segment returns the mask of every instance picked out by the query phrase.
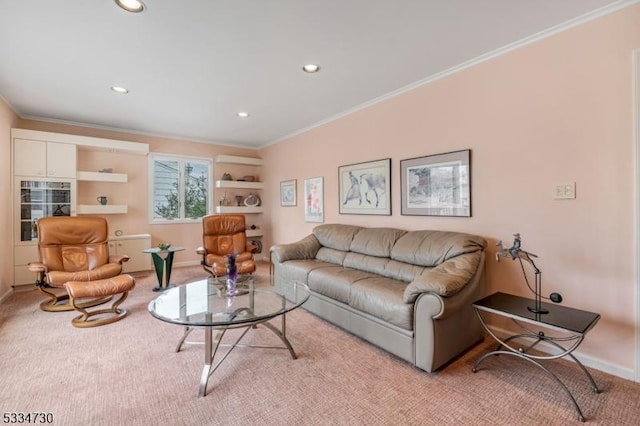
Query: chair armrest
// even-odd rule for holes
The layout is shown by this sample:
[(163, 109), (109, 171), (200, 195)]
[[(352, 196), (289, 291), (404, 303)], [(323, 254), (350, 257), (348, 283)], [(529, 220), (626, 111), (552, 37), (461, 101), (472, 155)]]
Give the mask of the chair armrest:
[(271, 247), (270, 251), (274, 260), (279, 263), (295, 259), (314, 259), (321, 246), (316, 237), (312, 234), (297, 242), (292, 243), (275, 245)]
[(444, 297), (453, 296), (464, 288), (484, 266), (479, 263), (484, 258), (482, 250), (477, 252), (469, 253), (452, 258), (433, 268), (426, 270), (407, 285), (404, 292), (403, 299), (405, 303), (413, 303), (421, 293), (432, 292)]
[(122, 265), (123, 263), (128, 261), (131, 258), (127, 255), (110, 255), (109, 258), (109, 263), (117, 263)]
[(31, 262), (27, 264), (29, 271), (36, 273), (44, 273), (46, 272), (46, 268), (44, 264), (40, 262)]

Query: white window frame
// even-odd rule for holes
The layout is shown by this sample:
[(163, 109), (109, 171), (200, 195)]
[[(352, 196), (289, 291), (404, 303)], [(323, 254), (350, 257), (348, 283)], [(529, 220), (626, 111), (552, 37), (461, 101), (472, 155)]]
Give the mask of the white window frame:
[[(149, 161), (148, 166), (148, 220), (150, 224), (167, 224), (190, 223), (197, 223), (201, 222), (201, 218), (190, 219), (184, 217), (184, 182), (183, 163), (189, 161), (208, 164), (208, 186), (207, 191), (208, 195), (207, 202), (207, 215), (213, 214), (213, 162), (211, 158), (203, 157), (158, 153), (151, 153), (148, 157)], [(180, 163), (179, 184), (181, 201), (180, 206), (180, 217), (175, 219), (170, 219), (154, 218), (154, 191), (155, 185), (154, 166), (156, 161), (164, 161), (176, 161)]]

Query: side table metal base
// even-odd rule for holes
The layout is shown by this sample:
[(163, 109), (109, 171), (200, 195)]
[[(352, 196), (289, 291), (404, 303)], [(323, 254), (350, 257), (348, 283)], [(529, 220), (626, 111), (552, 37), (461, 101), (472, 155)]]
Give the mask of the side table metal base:
[[(573, 354), (576, 349), (582, 342), (587, 332), (595, 325), (599, 318), (598, 314), (555, 305), (544, 304), (546, 313), (538, 312), (532, 312), (527, 309), (527, 299), (502, 293), (496, 293), (473, 304), (482, 326), (497, 343), (495, 350), (486, 353), (476, 360), (472, 367), (472, 372), (476, 374), (481, 363), (489, 357), (501, 355), (512, 356), (527, 361), (546, 373), (562, 388), (577, 412), (579, 421), (584, 423), (585, 419), (582, 411), (575, 398), (565, 383), (552, 371), (545, 366), (542, 362), (568, 357), (575, 362), (589, 380), (594, 393), (599, 394), (600, 390), (592, 376), (586, 368)], [(510, 319), (522, 332), (502, 338), (496, 333), (494, 329), (485, 319), (483, 314), (491, 314)], [(550, 345), (556, 353), (547, 353), (543, 351), (532, 351), (540, 344)], [(542, 331), (537, 331), (531, 326), (553, 331), (551, 336)]]

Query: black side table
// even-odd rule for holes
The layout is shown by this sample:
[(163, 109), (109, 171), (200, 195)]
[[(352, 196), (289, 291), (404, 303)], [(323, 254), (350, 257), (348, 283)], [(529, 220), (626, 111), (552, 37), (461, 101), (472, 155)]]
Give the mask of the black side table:
[(156, 247), (143, 250), (144, 253), (151, 253), (159, 285), (159, 286), (153, 288), (152, 291), (163, 291), (171, 287), (170, 282), (170, 278), (174, 254), (175, 252), (184, 250), (184, 247), (170, 247), (166, 249), (161, 249)]
[[(598, 387), (590, 373), (572, 353), (581, 343), (588, 332), (593, 328), (600, 318), (599, 314), (548, 303), (542, 303), (543, 307), (550, 312), (544, 314), (532, 312), (529, 308), (535, 305), (534, 300), (499, 292), (482, 299), (473, 304), (480, 321), (485, 329), (498, 343), (496, 349), (481, 356), (472, 367), (472, 372), (476, 372), (480, 363), (487, 358), (493, 355), (511, 355), (525, 360), (535, 365), (548, 374), (560, 385), (572, 402), (578, 413), (579, 420), (584, 423), (584, 416), (572, 393), (559, 377), (541, 363), (541, 361), (557, 359), (568, 356), (579, 366), (591, 382), (594, 393), (599, 393)], [(504, 338), (500, 338), (493, 327), (487, 323), (484, 316), (488, 313), (511, 319), (521, 329), (521, 333), (510, 335)], [(542, 342), (559, 350), (554, 354), (529, 351)], [(546, 335), (549, 331), (554, 335)]]

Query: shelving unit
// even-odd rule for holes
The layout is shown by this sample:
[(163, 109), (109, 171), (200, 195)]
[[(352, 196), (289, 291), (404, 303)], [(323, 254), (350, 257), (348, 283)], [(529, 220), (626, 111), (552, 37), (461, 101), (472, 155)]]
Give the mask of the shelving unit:
[(264, 189), (264, 182), (251, 182), (243, 181), (221, 180), (216, 180), (215, 183), (216, 188), (233, 189), (253, 189), (257, 190), (260, 189)]
[[(265, 182), (255, 182), (236, 180), (216, 180), (215, 185), (216, 189), (226, 189), (244, 191), (253, 191), (257, 192), (265, 188)], [(228, 155), (219, 155), (214, 158), (215, 164), (227, 164), (235, 166), (247, 167), (245, 166), (258, 167), (263, 166), (263, 160), (259, 158), (248, 157)], [(264, 208), (262, 205), (253, 207), (245, 206), (221, 206), (219, 205), (215, 207), (215, 212), (219, 214), (224, 214), (228, 213), (235, 214), (260, 214), (264, 212)], [(246, 229), (246, 236), (249, 238), (258, 238), (264, 235), (262, 227), (254, 229)], [(235, 203), (232, 195), (230, 200)], [(247, 221), (248, 227), (251, 221)]]
[(79, 204), (76, 209), (77, 214), (126, 214), (128, 211), (128, 205), (102, 205), (98, 204), (94, 205), (87, 205)]
[[(121, 183), (128, 183), (128, 175), (121, 173), (94, 172), (88, 171), (77, 171), (76, 176), (76, 180), (80, 182), (98, 182)], [(77, 214), (125, 214), (129, 211), (127, 205), (120, 205), (114, 204), (110, 205), (92, 204), (79, 204), (76, 209)]]
[(219, 163), (234, 164), (243, 165), (262, 166), (264, 161), (260, 158), (246, 157), (241, 156), (225, 155), (218, 155), (214, 158), (215, 163)]
[(245, 232), (247, 237), (252, 238), (258, 237), (262, 237), (263, 235), (263, 233), (261, 229), (259, 228), (257, 229), (247, 229)]
[(76, 179), (79, 181), (109, 182), (120, 183), (128, 183), (128, 177), (126, 174), (118, 173), (107, 173), (99, 172), (81, 171), (77, 171), (76, 175)]
[(262, 206), (255, 207), (237, 206), (216, 206), (216, 213), (240, 214), (254, 214), (263, 213), (264, 210)]

